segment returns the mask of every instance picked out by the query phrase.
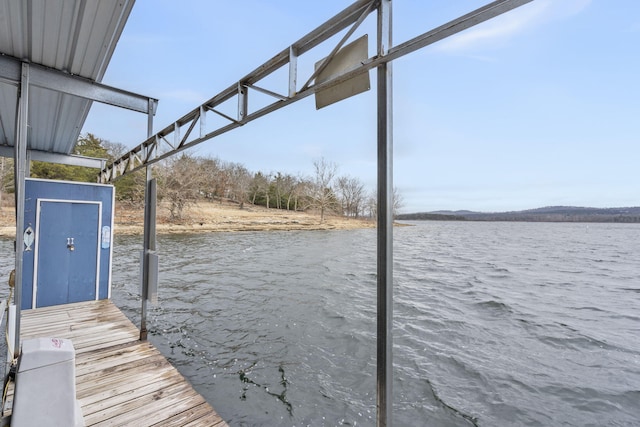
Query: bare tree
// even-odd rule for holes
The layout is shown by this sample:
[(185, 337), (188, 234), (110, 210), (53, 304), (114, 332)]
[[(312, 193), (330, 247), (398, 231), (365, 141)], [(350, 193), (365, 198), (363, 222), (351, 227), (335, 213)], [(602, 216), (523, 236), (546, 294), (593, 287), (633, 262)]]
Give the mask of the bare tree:
[(244, 204), (248, 199), (250, 186), (252, 178), (249, 172), (245, 167), (238, 163), (233, 163), (229, 165), (230, 167), (229, 172), (232, 198), (238, 202), (241, 210), (244, 206)]
[(368, 212), (368, 216), (373, 219), (377, 218), (377, 190), (372, 190), (374, 191), (370, 192), (366, 199), (365, 206), (366, 211)]
[(275, 175), (270, 186), (274, 189), (275, 206), (278, 210), (282, 208), (282, 199), (285, 193), (285, 176), (279, 172), (275, 174)]
[(319, 160), (314, 161), (314, 168), (315, 174), (313, 184), (310, 188), (310, 195), (311, 206), (320, 211), (321, 217), (321, 222), (324, 222), (325, 212), (335, 209), (337, 202), (332, 186), (332, 183), (337, 172), (338, 167), (335, 163), (327, 161), (323, 158)]
[(184, 154), (179, 157), (168, 159), (161, 167), (157, 169), (160, 180), (159, 191), (159, 196), (168, 201), (168, 206), (171, 220), (180, 220), (183, 216), (183, 211), (186, 206), (196, 203), (202, 187), (203, 187), (202, 168), (197, 159), (186, 154)]
[(201, 184), (202, 188), (199, 189), (202, 196), (208, 199), (214, 199), (216, 196), (221, 198), (224, 191), (220, 186), (225, 184), (220, 182), (221, 170), (221, 161), (217, 158), (206, 157), (197, 159), (197, 161), (201, 170), (202, 178)]
[(251, 201), (252, 205), (253, 204), (264, 202), (267, 207), (269, 207), (269, 188), (271, 176), (272, 175), (261, 172), (258, 172), (254, 174), (250, 187)]
[(393, 191), (393, 217), (396, 218), (399, 214), (401, 208), (404, 207), (404, 200), (397, 187), (394, 186)]
[(295, 177), (289, 174), (283, 175), (282, 184), (283, 198), (286, 199), (286, 209), (291, 211), (291, 204), (293, 200), (295, 203), (295, 188), (297, 184), (297, 181)]
[(113, 142), (106, 140), (101, 140), (102, 145), (107, 152), (109, 159), (113, 160), (118, 158), (125, 154), (128, 150), (125, 144), (117, 142)]
[[(295, 183), (292, 189), (291, 196), (293, 200), (293, 211), (304, 210), (310, 206), (308, 195), (312, 186), (311, 179), (300, 176), (298, 178), (294, 178)], [(289, 205), (291, 201), (288, 201), (288, 207)]]
[(349, 216), (358, 217), (363, 207), (365, 195), (365, 188), (363, 183), (358, 178), (350, 177), (345, 175), (338, 178), (337, 181), (337, 190), (339, 194), (342, 207), (343, 214)]
[(271, 188), (271, 184), (273, 173), (269, 172), (271, 173), (264, 174), (265, 178), (265, 184), (266, 184), (263, 188), (263, 193), (265, 201), (265, 206), (270, 209), (270, 200)]
[(232, 184), (231, 171), (229, 164), (225, 162), (220, 162), (220, 166), (215, 177), (216, 181), (215, 189), (215, 193), (218, 197), (221, 204), (225, 198), (229, 198), (231, 191)]
[[(366, 205), (366, 209), (367, 209), (371, 218), (377, 218), (378, 211), (377, 198), (377, 192), (375, 191), (371, 192), (367, 199)], [(403, 198), (399, 191), (397, 187), (394, 187), (392, 196), (393, 200), (392, 210), (392, 214), (394, 218), (399, 214), (399, 210), (403, 207)]]

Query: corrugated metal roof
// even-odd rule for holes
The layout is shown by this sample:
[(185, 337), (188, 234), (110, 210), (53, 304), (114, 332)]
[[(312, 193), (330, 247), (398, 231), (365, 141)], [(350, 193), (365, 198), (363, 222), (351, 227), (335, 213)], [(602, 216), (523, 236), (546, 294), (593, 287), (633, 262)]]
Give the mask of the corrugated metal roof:
[[(0, 0), (0, 53), (25, 61), (100, 82), (103, 76), (134, 3), (134, 0)], [(28, 149), (67, 154), (72, 152), (91, 105), (91, 101), (39, 87), (30, 87), (29, 100)], [(17, 96), (18, 92), (16, 85), (0, 79), (0, 145), (14, 146)]]

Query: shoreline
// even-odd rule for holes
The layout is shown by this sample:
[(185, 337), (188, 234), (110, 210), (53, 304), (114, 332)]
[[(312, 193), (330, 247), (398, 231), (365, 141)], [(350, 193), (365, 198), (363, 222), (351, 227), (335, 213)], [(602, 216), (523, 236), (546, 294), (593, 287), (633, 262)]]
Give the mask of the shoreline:
[[(357, 218), (349, 218), (338, 216), (325, 216), (325, 220), (321, 223), (319, 214), (314, 214), (276, 209), (269, 209), (259, 206), (249, 205), (242, 209), (235, 203), (213, 201), (215, 202), (200, 202), (185, 208), (185, 213), (181, 221), (171, 221), (168, 214), (168, 209), (160, 202), (157, 209), (156, 231), (158, 235), (171, 234), (185, 234), (205, 232), (280, 231), (288, 231), (341, 230), (371, 228), (376, 228), (376, 221)], [(143, 235), (143, 209), (127, 208), (116, 202), (114, 224), (114, 235)], [(1, 207), (0, 212), (0, 237), (15, 238), (15, 220), (13, 207)]]

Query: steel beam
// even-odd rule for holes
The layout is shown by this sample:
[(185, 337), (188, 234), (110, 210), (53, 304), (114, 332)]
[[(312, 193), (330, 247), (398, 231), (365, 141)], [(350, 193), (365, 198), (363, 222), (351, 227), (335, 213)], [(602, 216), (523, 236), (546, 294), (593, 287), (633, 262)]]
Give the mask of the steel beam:
[[(377, 370), (377, 427), (392, 427), (393, 395), (392, 391), (393, 379), (393, 258), (393, 141), (392, 62), (383, 62), (377, 68), (377, 153), (378, 163), (377, 196), (377, 354), (376, 362)], [(377, 53), (378, 57), (385, 57), (392, 42), (391, 0), (381, 0), (378, 9), (378, 26)]]
[[(29, 84), (34, 86), (111, 105), (139, 112), (155, 114), (158, 100), (99, 83), (91, 80), (39, 65), (30, 64), (30, 71)], [(16, 84), (20, 83), (21, 66), (22, 60), (6, 55), (0, 55), (0, 81)], [(153, 101), (150, 105), (149, 100)]]
[[(127, 173), (140, 169), (148, 163), (154, 163), (181, 151), (226, 132), (314, 93), (316, 88), (329, 87), (330, 83), (320, 86), (314, 86), (314, 90), (307, 89), (300, 94), (296, 92), (297, 70), (297, 58), (359, 20), (367, 9), (372, 10), (372, 5), (377, 4), (377, 0), (358, 0), (338, 14), (239, 80), (178, 120), (181, 125), (199, 119), (201, 130), (200, 136), (184, 143), (176, 149), (163, 145), (160, 139), (152, 136), (104, 169), (98, 178), (102, 183), (119, 178), (122, 172)], [(258, 82), (289, 63), (289, 78), (286, 87), (279, 91), (269, 91), (274, 94), (289, 93), (289, 97), (278, 97), (277, 101), (253, 113), (243, 110), (248, 90)], [(210, 111), (230, 119), (230, 123), (203, 135), (206, 113)], [(237, 98), (238, 108), (237, 121), (215, 110), (215, 107), (235, 97)], [(154, 157), (150, 157), (138, 165), (130, 160), (146, 151), (153, 147)], [(156, 135), (165, 136), (173, 132), (173, 126), (167, 126)], [(123, 168), (120, 164), (127, 164), (132, 168)]]
[[(27, 152), (30, 157), (30, 160), (74, 166), (87, 167), (97, 169), (103, 169), (106, 164), (106, 159), (95, 158), (76, 155), (67, 155), (35, 150), (28, 150)], [(0, 157), (14, 157), (14, 146), (0, 146)]]
[(15, 191), (16, 201), (15, 205), (16, 213), (16, 235), (15, 279), (14, 300), (16, 308), (15, 327), (15, 334), (13, 346), (13, 357), (16, 361), (20, 353), (20, 339), (23, 267), (24, 249), (24, 239), (25, 181), (27, 174), (28, 161), (27, 146), (28, 118), (29, 85), (30, 73), (30, 65), (22, 62), (18, 99), (18, 110), (16, 122), (16, 135), (14, 164), (15, 174)]
[(373, 3), (372, 3), (360, 13), (360, 15), (352, 26), (341, 39), (329, 54), (314, 71), (309, 78), (306, 83), (302, 86), (301, 91), (305, 91), (316, 78), (326, 68), (337, 53), (345, 44), (370, 13), (373, 11)]
[(297, 92), (297, 64), (298, 54), (296, 50), (293, 46), (290, 46), (289, 51), (289, 89), (288, 91), (289, 97), (294, 97)]
[(237, 90), (238, 98), (237, 121), (241, 123), (248, 113), (249, 108), (248, 105), (248, 93), (249, 89), (244, 83), (240, 82)]
[(50, 163), (54, 163), (73, 166), (78, 166), (99, 169), (103, 169), (106, 163), (106, 159), (97, 158), (75, 155), (66, 155), (34, 150), (29, 150), (30, 159), (34, 161), (41, 161)]
[[(151, 280), (150, 257), (155, 255), (156, 247), (156, 208), (157, 198), (156, 183), (153, 177), (152, 165), (146, 165), (146, 172), (145, 198), (144, 217), (144, 232), (143, 239), (142, 264), (141, 268), (142, 272), (141, 283), (141, 313), (140, 340), (143, 341), (147, 340), (148, 331), (147, 326), (147, 308), (150, 296), (150, 284)], [(153, 115), (148, 113), (148, 135), (151, 136), (153, 132)], [(175, 126), (177, 129), (178, 125), (176, 122)]]
[[(372, 4), (376, 6), (380, 0), (361, 0), (356, 2), (238, 81), (182, 117), (178, 121), (179, 125), (200, 121), (200, 133), (191, 139), (185, 140), (176, 148), (164, 145), (158, 136), (167, 136), (175, 130), (173, 124), (143, 142), (102, 170), (98, 179), (102, 182), (112, 181), (124, 174), (132, 172), (232, 130), (313, 94), (346, 81), (358, 75), (469, 28), (534, 0), (497, 0), (474, 11), (394, 47), (387, 46), (386, 55), (377, 55), (368, 59), (353, 69), (341, 75), (321, 83), (315, 83), (303, 90), (296, 90), (298, 77), (297, 60), (300, 56), (361, 19), (364, 13)], [(215, 107), (236, 96), (239, 106), (243, 107), (245, 103), (240, 101), (240, 86), (245, 92), (254, 87), (261, 80), (289, 63), (289, 78), (285, 87), (272, 93), (289, 93), (286, 99), (279, 98), (274, 102), (256, 111), (244, 111), (240, 120), (236, 120), (216, 111)], [(207, 112), (214, 112), (230, 120), (228, 124), (219, 127), (206, 134), (204, 125)]]
[(486, 21), (531, 2), (532, 0), (498, 0), (492, 2), (469, 13), (440, 26), (389, 49), (386, 61), (391, 61), (425, 47)]

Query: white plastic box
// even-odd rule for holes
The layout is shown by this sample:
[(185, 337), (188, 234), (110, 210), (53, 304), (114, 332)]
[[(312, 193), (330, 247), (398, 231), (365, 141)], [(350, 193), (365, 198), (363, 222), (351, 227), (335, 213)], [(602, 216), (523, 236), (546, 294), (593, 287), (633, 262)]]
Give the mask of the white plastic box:
[(85, 426), (80, 406), (76, 399), (75, 370), (75, 351), (71, 340), (54, 338), (38, 338), (23, 341), (22, 350), (17, 372), (11, 425), (15, 427), (68, 426)]

